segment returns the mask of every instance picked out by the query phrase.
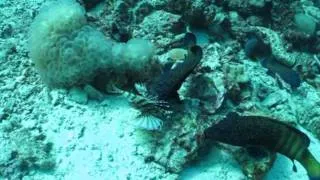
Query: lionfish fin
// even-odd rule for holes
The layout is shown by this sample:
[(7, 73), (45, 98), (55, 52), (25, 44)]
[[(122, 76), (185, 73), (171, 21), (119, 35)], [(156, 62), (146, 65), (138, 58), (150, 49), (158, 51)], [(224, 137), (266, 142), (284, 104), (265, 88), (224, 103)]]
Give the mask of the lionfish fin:
[(108, 84), (106, 88), (107, 93), (112, 94), (122, 94), (125, 92), (119, 88), (115, 85), (111, 83), (112, 84)]
[(135, 83), (134, 86), (138, 93), (143, 96), (146, 97), (148, 95), (148, 91), (146, 85), (143, 83)]
[(163, 125), (163, 121), (160, 119), (156, 117), (151, 115), (147, 115), (143, 113), (142, 113), (138, 115), (135, 120), (136, 120), (135, 125), (137, 128), (142, 129), (153, 131), (160, 131), (162, 129)]

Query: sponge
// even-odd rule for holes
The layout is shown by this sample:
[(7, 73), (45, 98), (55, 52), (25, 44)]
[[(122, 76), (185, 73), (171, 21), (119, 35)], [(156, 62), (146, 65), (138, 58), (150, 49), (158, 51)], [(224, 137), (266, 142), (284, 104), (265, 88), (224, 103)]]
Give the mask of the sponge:
[(47, 5), (41, 9), (39, 14), (31, 25), (29, 47), (30, 55), (41, 78), (45, 84), (52, 88), (68, 88), (92, 82), (97, 77), (102, 76), (103, 82), (97, 82), (103, 86), (112, 81), (120, 79), (121, 85), (133, 83), (142, 79), (148, 76), (148, 72), (153, 72), (152, 56), (154, 55), (154, 47), (151, 42), (141, 39), (131, 39), (126, 44), (113, 42), (111, 40), (107, 40), (101, 32), (88, 25), (86, 21), (84, 8), (74, 0), (58, 0)]
[(137, 38), (132, 38), (134, 39), (130, 39), (127, 43), (120, 43), (114, 44), (112, 51), (114, 66), (119, 70), (123, 71), (128, 71), (128, 70), (136, 72), (142, 71), (146, 69), (150, 64), (153, 56), (155, 52), (155, 49), (152, 43), (146, 40)]
[(107, 40), (102, 33), (87, 25), (85, 17), (85, 9), (73, 0), (60, 0), (51, 3), (42, 8), (39, 14), (35, 19), (31, 26), (29, 46), (30, 56), (33, 60), (42, 80), (50, 87), (70, 87), (76, 85), (83, 84), (91, 80), (95, 75), (98, 69), (106, 67), (110, 64), (111, 56), (111, 49), (112, 45), (111, 41)]

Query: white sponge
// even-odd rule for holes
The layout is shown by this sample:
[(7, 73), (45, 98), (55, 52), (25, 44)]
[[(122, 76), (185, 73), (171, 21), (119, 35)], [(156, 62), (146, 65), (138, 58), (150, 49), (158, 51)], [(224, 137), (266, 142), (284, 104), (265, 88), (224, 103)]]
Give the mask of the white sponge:
[(119, 71), (126, 71), (139, 72), (143, 71), (147, 69), (151, 66), (152, 57), (155, 53), (155, 49), (153, 45), (150, 41), (142, 39), (136, 38), (130, 40), (126, 43), (118, 43), (114, 45), (112, 51), (114, 66)]
[(48, 86), (55, 87), (70, 87), (74, 85), (81, 84), (91, 80), (95, 75), (98, 69), (108, 65), (111, 57), (111, 41), (106, 40), (102, 33), (87, 25), (86, 26), (85, 11), (83, 7), (73, 0), (59, 0), (43, 7), (31, 26), (29, 47), (30, 51), (30, 56), (33, 60), (38, 71), (42, 79)]
[(134, 81), (139, 79), (139, 75), (144, 76), (151, 64), (152, 57), (154, 53), (154, 46), (148, 41), (140, 39), (131, 39), (127, 44), (119, 43), (113, 43), (105, 38), (102, 33), (88, 25), (85, 18), (85, 9), (73, 0), (59, 0), (47, 5), (43, 8), (35, 19), (31, 27), (30, 34), (30, 40), (29, 45), (30, 55), (41, 78), (49, 87), (57, 88), (62, 87), (70, 87), (84, 84), (90, 82), (101, 70), (107, 76), (111, 76), (104, 79), (122, 79), (129, 78)]

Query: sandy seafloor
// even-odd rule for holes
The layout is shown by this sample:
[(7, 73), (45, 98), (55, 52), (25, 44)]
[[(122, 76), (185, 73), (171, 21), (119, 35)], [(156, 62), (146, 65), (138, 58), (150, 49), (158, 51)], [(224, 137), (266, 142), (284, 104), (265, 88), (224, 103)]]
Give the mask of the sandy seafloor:
[[(237, 163), (230, 154), (214, 148), (208, 155), (203, 157), (195, 164), (189, 167), (179, 175), (168, 172), (161, 165), (154, 163), (145, 163), (143, 155), (149, 148), (143, 145), (154, 140), (144, 134), (147, 132), (136, 130), (130, 122), (138, 112), (129, 105), (126, 97), (119, 95), (106, 96), (102, 103), (91, 100), (72, 98), (66, 90), (55, 90), (51, 91), (42, 83), (33, 67), (31, 60), (27, 55), (27, 47), (28, 29), (33, 11), (37, 9), (42, 0), (34, 1), (20, 1), (12, 2), (4, 0), (0, 0), (0, 33), (10, 35), (0, 37), (0, 163), (2, 170), (10, 174), (20, 174), (15, 165), (16, 160), (11, 158), (13, 149), (26, 153), (20, 156), (38, 156), (50, 162), (39, 162), (36, 167), (32, 167), (28, 174), (24, 175), (23, 180), (63, 179), (70, 180), (134, 179), (171, 179), (194, 180), (198, 179), (237, 180), (246, 179)], [(271, 170), (264, 179), (269, 180), (277, 179), (282, 180), (307, 180), (306, 172), (300, 164), (296, 162), (298, 169), (296, 173), (292, 171), (292, 161), (279, 154), (275, 163)], [(50, 161), (49, 156), (43, 155), (37, 150), (31, 150), (35, 147), (40, 148), (47, 142), (51, 142), (53, 146), (50, 157), (55, 159)], [(314, 139), (311, 145), (312, 152), (320, 159), (320, 143)], [(45, 135), (45, 140), (40, 143), (30, 142), (28, 137), (40, 137)], [(50, 169), (52, 161), (56, 163), (54, 170), (46, 171), (46, 167)]]

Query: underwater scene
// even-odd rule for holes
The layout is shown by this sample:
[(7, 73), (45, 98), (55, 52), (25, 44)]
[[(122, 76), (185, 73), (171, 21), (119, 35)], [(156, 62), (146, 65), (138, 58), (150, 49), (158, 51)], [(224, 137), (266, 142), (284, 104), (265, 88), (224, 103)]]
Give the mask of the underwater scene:
[(0, 180), (320, 180), (320, 0), (0, 0)]

